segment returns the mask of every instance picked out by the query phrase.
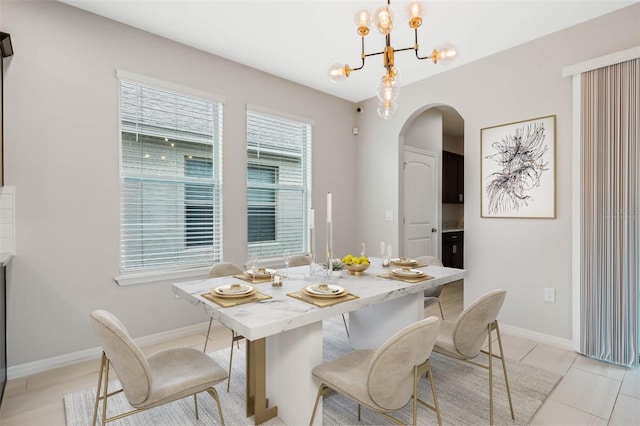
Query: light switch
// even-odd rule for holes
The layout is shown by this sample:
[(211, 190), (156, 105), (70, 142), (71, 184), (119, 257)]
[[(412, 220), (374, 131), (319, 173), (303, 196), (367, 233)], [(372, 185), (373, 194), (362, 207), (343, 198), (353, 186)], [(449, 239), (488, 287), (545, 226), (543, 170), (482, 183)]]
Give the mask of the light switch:
[(385, 213), (385, 221), (393, 221), (393, 211), (389, 210), (388, 209)]

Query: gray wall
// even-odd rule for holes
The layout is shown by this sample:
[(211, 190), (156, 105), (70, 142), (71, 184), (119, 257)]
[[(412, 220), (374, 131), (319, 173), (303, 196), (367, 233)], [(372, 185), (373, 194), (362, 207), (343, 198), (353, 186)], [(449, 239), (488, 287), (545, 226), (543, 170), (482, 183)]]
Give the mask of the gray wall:
[[(351, 219), (357, 203), (342, 182), (357, 180), (353, 163), (357, 141), (351, 132), (357, 121), (354, 104), (345, 101), (56, 2), (22, 2), (0, 1), (1, 30), (11, 33), (15, 54), (5, 68), (5, 146), (6, 184), (16, 186), (16, 223), (17, 253), (8, 270), (8, 366), (22, 365), (98, 346), (87, 319), (91, 309), (106, 308), (122, 319), (134, 337), (161, 332), (207, 320), (205, 314), (173, 296), (168, 282), (119, 287), (113, 280), (119, 273), (119, 162), (118, 83), (115, 73), (116, 68), (224, 96), (224, 258), (242, 264), (246, 258), (246, 103), (313, 119), (313, 202), (318, 220), (325, 217), (326, 191), (334, 192), (335, 250), (345, 254), (356, 239)], [(318, 232), (318, 249), (324, 246), (324, 232)]]
[[(435, 105), (450, 105), (464, 118), (465, 189), (465, 266), (471, 273), (465, 281), (465, 305), (493, 288), (503, 288), (509, 291), (500, 318), (503, 323), (565, 339), (571, 339), (571, 226), (574, 215), (571, 206), (572, 80), (561, 76), (561, 67), (640, 45), (640, 3), (610, 14), (444, 73), (402, 88), (397, 116), (388, 122), (377, 118), (375, 98), (362, 104), (364, 112), (360, 115), (359, 178), (362, 193), (367, 188), (375, 188), (389, 200), (397, 200), (398, 193), (399, 137), (423, 111)], [(544, 116), (556, 114), (556, 219), (510, 219), (480, 218), (480, 128)], [(360, 234), (373, 241), (389, 241), (398, 248), (398, 206), (383, 205), (376, 197), (362, 197), (359, 204), (361, 221)], [(557, 303), (544, 303), (543, 287), (557, 288)], [(384, 221), (384, 210), (392, 208), (395, 212), (393, 223)], [(415, 60), (408, 55), (396, 55), (396, 63), (400, 68), (403, 61)]]

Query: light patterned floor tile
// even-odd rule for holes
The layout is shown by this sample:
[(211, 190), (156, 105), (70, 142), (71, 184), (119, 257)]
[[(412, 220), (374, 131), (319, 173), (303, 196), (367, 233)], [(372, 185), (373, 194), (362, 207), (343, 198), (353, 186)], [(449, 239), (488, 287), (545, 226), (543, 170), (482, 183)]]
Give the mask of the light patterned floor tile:
[(566, 374), (569, 369), (574, 362), (578, 355), (576, 352), (538, 343), (522, 360), (522, 362), (531, 365), (550, 371), (555, 372), (562, 375)]
[(609, 426), (617, 426), (638, 425), (640, 422), (640, 399), (634, 398), (620, 393), (617, 400), (609, 422)]
[(566, 405), (556, 401), (548, 399), (541, 408), (529, 425), (542, 425), (556, 426), (560, 425), (569, 426), (607, 426), (607, 420)]
[(617, 380), (621, 380), (625, 377), (626, 368), (622, 366), (616, 365), (579, 355), (573, 365), (574, 368), (577, 368)]
[(621, 381), (616, 380), (575, 368), (571, 368), (558, 385), (550, 396), (551, 399), (602, 418), (609, 419), (618, 394), (621, 385)]
[(625, 374), (622, 384), (621, 389), (621, 393), (635, 398), (640, 399), (640, 368), (636, 368), (634, 369), (628, 369)]
[[(534, 349), (537, 343), (534, 341), (506, 334), (501, 332), (501, 339), (506, 358), (520, 361), (529, 353)], [(494, 332), (494, 337), (492, 341), (492, 351), (498, 355), (500, 352), (497, 337)], [(484, 350), (488, 350), (488, 345), (485, 344)]]

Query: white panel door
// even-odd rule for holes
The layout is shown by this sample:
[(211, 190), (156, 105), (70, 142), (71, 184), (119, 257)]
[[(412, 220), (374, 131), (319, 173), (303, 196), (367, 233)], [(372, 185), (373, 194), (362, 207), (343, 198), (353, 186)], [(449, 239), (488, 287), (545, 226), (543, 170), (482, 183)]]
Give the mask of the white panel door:
[(434, 154), (404, 148), (404, 189), (403, 193), (404, 201), (404, 256), (412, 258), (424, 255), (438, 256), (438, 239), (437, 228), (439, 207), (437, 185), (439, 181), (437, 175), (436, 158)]

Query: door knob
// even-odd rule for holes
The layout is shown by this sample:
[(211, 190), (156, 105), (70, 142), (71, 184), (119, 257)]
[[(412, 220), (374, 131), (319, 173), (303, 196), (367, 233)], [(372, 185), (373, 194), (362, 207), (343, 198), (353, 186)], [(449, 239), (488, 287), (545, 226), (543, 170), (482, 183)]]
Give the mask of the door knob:
[(433, 232), (431, 233), (437, 232), (437, 228), (432, 228), (431, 232)]

